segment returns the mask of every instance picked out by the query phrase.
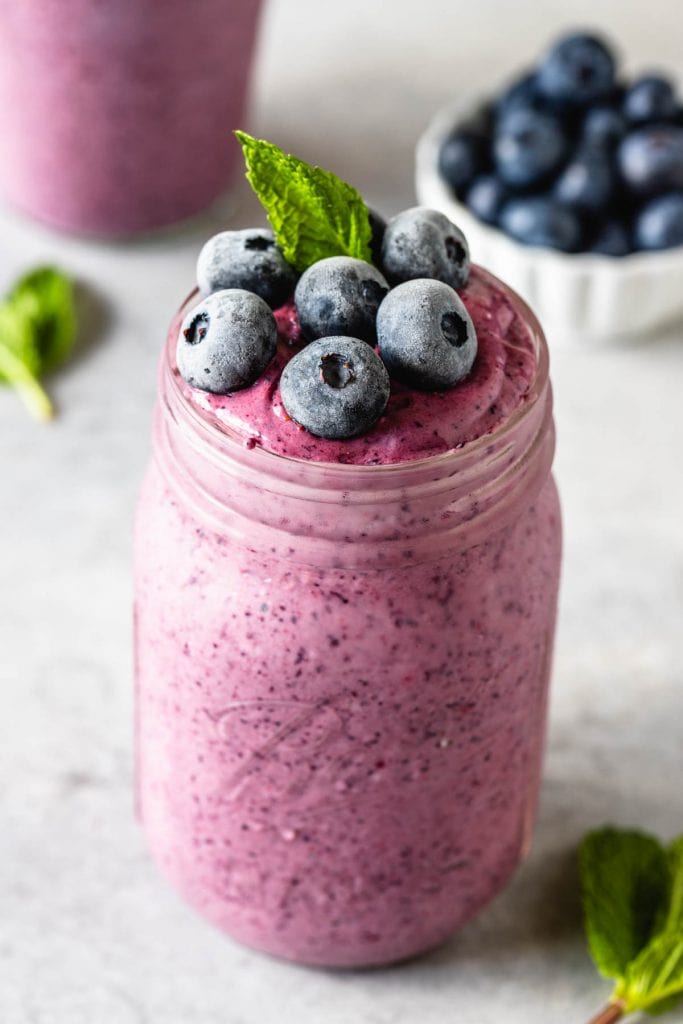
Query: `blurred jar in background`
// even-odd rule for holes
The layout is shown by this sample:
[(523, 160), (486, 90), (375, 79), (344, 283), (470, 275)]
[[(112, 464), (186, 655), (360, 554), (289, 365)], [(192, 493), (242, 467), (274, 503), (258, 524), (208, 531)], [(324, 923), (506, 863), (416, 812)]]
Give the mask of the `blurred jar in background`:
[(12, 203), (52, 226), (81, 234), (105, 237), (123, 236), (179, 221), (206, 207), (229, 186), (239, 148), (230, 132), (241, 125), (261, 1), (245, 0), (0, 0), (0, 187)]

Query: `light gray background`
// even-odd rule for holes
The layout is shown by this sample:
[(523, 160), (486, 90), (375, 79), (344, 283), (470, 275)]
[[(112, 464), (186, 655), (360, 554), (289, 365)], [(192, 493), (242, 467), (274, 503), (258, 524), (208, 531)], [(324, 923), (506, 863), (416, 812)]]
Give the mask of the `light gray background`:
[[(0, 1020), (5, 1024), (420, 1024), (583, 1023), (609, 994), (585, 955), (577, 906), (575, 846), (585, 829), (607, 822), (637, 825), (670, 836), (683, 830), (681, 771), (683, 555), (681, 444), (683, 436), (683, 329), (625, 349), (598, 349), (580, 340), (551, 346), (559, 438), (557, 469), (566, 520), (566, 557), (542, 807), (534, 851), (506, 893), (444, 949), (418, 962), (383, 972), (334, 974), (288, 966), (241, 949), (196, 918), (162, 883), (146, 857), (131, 811), (130, 523), (135, 496), (147, 455), (155, 365), (170, 314), (191, 286), (194, 260), (204, 237), (227, 224), (225, 206), (181, 231), (136, 244), (109, 246), (60, 237), (7, 209), (0, 209), (0, 286), (37, 261), (57, 260), (88, 286), (83, 334), (93, 342), (50, 384), (61, 414), (52, 426), (34, 424), (11, 393), (0, 393), (2, 607), (0, 611)], [(532, 56), (566, 22), (602, 25), (617, 37), (632, 68), (661, 63), (680, 71), (680, 6), (673, 2), (406, 2), (272, 0), (264, 24), (253, 89), (251, 129), (351, 180), (385, 214), (411, 203), (413, 143), (435, 107), (462, 89), (485, 89)], [(233, 226), (260, 222), (257, 203), (240, 187)]]

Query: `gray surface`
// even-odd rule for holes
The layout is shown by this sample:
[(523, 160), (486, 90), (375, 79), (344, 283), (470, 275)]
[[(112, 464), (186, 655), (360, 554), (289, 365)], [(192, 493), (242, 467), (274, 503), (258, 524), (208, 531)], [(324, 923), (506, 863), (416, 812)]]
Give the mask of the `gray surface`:
[[(62, 413), (53, 426), (34, 425), (11, 394), (0, 394), (2, 592), (0, 678), (0, 1020), (5, 1024), (345, 1024), (584, 1022), (609, 992), (586, 958), (579, 925), (573, 850), (584, 829), (608, 821), (637, 824), (668, 836), (683, 830), (681, 778), (681, 611), (683, 607), (683, 475), (681, 471), (683, 331), (624, 350), (592, 350), (587, 344), (561, 345), (552, 352), (560, 436), (557, 466), (566, 522), (566, 557), (548, 753), (537, 841), (531, 856), (505, 894), (449, 945), (426, 959), (385, 972), (335, 974), (296, 968), (245, 951), (203, 924), (164, 886), (147, 859), (131, 811), (130, 523), (135, 495), (147, 454), (155, 362), (171, 312), (189, 288), (195, 256), (205, 236), (225, 223), (219, 210), (177, 234), (114, 248), (57, 237), (6, 209), (0, 212), (0, 285), (39, 259), (57, 259), (89, 286), (84, 332), (91, 344), (51, 385)], [(457, 89), (503, 75), (533, 52), (565, 18), (565, 4), (419, 3), (345, 3), (336, 11), (312, 0), (272, 3), (258, 65), (253, 128), (351, 179), (385, 213), (412, 202), (411, 146), (430, 113)], [(572, 20), (617, 25), (624, 48), (642, 64), (676, 64), (680, 37), (676, 4), (632, 5), (581, 2), (573, 4)], [(258, 221), (257, 207), (242, 189), (235, 226)]]

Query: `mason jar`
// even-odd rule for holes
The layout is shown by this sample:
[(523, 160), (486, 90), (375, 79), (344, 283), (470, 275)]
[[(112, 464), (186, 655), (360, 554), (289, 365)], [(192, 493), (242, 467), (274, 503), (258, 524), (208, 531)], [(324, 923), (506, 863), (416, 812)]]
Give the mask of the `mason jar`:
[(554, 436), (547, 349), (540, 327), (519, 298), (507, 294), (533, 334), (538, 366), (526, 401), (494, 432), (443, 454), (401, 463), (373, 466), (307, 462), (250, 445), (187, 400), (173, 366), (179, 311), (160, 368), (152, 459), (140, 498), (136, 532), (137, 763), (139, 811), (151, 854), (170, 881), (200, 913), (238, 940), (272, 954), (313, 965), (358, 966), (397, 961), (439, 944), (484, 906), (507, 882), (530, 844), (539, 785), (560, 562), (560, 512), (551, 470)]

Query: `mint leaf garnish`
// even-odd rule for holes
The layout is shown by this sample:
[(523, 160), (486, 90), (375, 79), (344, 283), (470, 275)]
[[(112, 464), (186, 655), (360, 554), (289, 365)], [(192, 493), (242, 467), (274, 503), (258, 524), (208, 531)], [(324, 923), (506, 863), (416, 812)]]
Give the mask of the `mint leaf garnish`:
[(54, 369), (67, 359), (73, 348), (76, 332), (76, 322), (72, 288), (69, 278), (55, 268), (43, 267), (29, 272), (17, 282), (0, 306), (0, 381), (15, 388), (33, 415), (40, 419), (49, 419), (53, 413), (52, 404), (38, 378)]
[(609, 1006), (595, 1018), (593, 1024), (612, 1022), (629, 1013), (637, 1011), (658, 1014), (670, 1009), (683, 998), (683, 836), (678, 837), (666, 849), (655, 837), (636, 831), (605, 828), (588, 834), (580, 846), (580, 868), (586, 930), (590, 952), (600, 972), (616, 981)]
[(629, 963), (647, 943), (668, 896), (668, 871), (665, 851), (656, 839), (639, 832), (605, 828), (588, 834), (581, 844), (580, 859), (585, 925), (591, 955), (601, 973), (610, 979), (621, 976)]
[(358, 191), (332, 173), (287, 154), (272, 143), (256, 139), (241, 131), (234, 132), (242, 146), (247, 169), (247, 178), (265, 209), (278, 245), (287, 261), (299, 271), (326, 257), (341, 255), (371, 261), (371, 232), (368, 210)]

